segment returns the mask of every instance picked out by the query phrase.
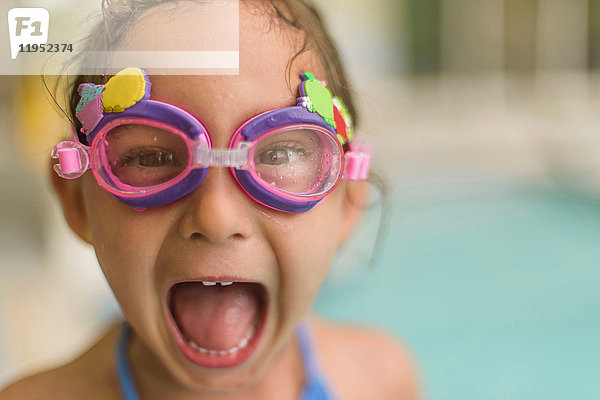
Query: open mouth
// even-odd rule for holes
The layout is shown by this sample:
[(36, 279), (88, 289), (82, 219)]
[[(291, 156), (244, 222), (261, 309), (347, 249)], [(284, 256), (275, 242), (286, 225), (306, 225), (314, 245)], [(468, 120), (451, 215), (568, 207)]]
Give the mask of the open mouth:
[(262, 284), (250, 282), (216, 281), (189, 281), (175, 284), (170, 289), (168, 295), (169, 325), (176, 342), (183, 353), (190, 361), (199, 366), (214, 368), (226, 368), (241, 364), (253, 354), (258, 345), (266, 319), (268, 302), (266, 289)]

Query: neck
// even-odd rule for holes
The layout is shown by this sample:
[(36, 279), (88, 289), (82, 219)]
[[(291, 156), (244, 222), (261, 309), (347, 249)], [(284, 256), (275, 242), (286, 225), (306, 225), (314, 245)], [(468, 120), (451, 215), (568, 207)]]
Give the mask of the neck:
[(304, 368), (301, 353), (295, 335), (291, 335), (264, 372), (258, 378), (254, 378), (250, 383), (232, 391), (217, 393), (213, 391), (200, 391), (185, 385), (175, 378), (171, 373), (149, 348), (132, 332), (127, 352), (128, 358), (136, 388), (140, 398), (145, 399), (201, 400), (208, 399), (226, 400), (280, 398), (299, 398), (304, 382)]

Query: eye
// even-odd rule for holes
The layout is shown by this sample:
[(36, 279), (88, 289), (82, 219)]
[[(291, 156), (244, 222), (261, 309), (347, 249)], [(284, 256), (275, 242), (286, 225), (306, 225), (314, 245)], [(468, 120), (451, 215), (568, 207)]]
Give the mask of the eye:
[(295, 144), (289, 144), (283, 143), (281, 144), (275, 144), (266, 149), (261, 151), (258, 155), (258, 160), (260, 164), (273, 165), (279, 165), (292, 163), (297, 161), (301, 157), (305, 157), (308, 155), (305, 149)]
[(154, 168), (177, 165), (177, 161), (173, 153), (169, 150), (158, 148), (144, 148), (132, 149), (117, 160), (117, 165), (122, 167), (129, 166), (134, 166)]

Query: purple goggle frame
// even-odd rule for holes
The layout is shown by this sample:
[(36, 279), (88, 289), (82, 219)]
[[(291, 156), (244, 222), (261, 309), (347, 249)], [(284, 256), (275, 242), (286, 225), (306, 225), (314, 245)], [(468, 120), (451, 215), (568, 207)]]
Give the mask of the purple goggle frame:
[[(202, 123), (189, 113), (173, 105), (149, 99), (149, 86), (146, 97), (121, 112), (103, 113), (97, 124), (90, 131), (86, 132), (89, 146), (80, 142), (75, 132), (72, 141), (61, 142), (53, 149), (52, 156), (60, 161), (53, 167), (62, 178), (73, 179), (79, 177), (91, 168), (98, 183), (106, 190), (122, 201), (138, 210), (164, 205), (186, 196), (201, 184), (211, 166), (228, 167), (241, 188), (256, 201), (266, 206), (280, 211), (300, 213), (308, 211), (334, 190), (340, 180), (358, 180), (367, 178), (370, 161), (370, 150), (365, 146), (347, 142), (345, 153), (338, 131), (318, 113), (302, 105), (293, 106), (265, 112), (252, 118), (240, 126), (233, 135), (228, 149), (212, 149), (210, 137)], [(115, 172), (117, 161), (112, 161), (110, 143), (117, 135), (113, 133), (118, 127), (140, 127), (166, 132), (178, 141), (185, 150), (185, 165), (178, 169), (176, 174), (149, 186), (133, 184)], [(310, 140), (319, 147), (320, 157), (313, 156), (320, 162), (313, 171), (317, 176), (311, 190), (291, 190), (261, 177), (260, 169), (257, 165), (264, 157), (258, 153), (261, 143), (276, 139), (278, 134), (288, 138), (292, 135), (310, 136)], [(301, 83), (298, 104), (308, 99), (305, 87)], [(301, 79), (306, 80), (306, 74), (302, 74)]]

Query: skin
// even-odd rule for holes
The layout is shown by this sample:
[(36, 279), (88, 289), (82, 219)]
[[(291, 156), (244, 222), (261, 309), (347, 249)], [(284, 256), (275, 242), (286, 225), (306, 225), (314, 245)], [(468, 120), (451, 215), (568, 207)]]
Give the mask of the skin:
[[(67, 222), (77, 235), (94, 246), (101, 267), (134, 332), (128, 352), (138, 390), (142, 399), (297, 399), (304, 383), (301, 358), (293, 331), (298, 322), (303, 319), (323, 280), (336, 248), (350, 233), (360, 213), (359, 207), (365, 191), (365, 183), (342, 183), (314, 209), (304, 214), (282, 213), (258, 204), (241, 190), (227, 169), (212, 168), (201, 186), (189, 195), (173, 203), (139, 212), (111, 196), (99, 186), (89, 171), (80, 179), (69, 181), (53, 176), (53, 184), (62, 204)], [(297, 97), (298, 74), (307, 70), (323, 77), (323, 69), (312, 52), (303, 53), (292, 65), (292, 89), (286, 82), (286, 65), (298, 49), (299, 35), (273, 27), (269, 17), (242, 3), (240, 7), (240, 74), (228, 76), (152, 76), (152, 98), (179, 106), (201, 120), (209, 131), (215, 148), (226, 148), (236, 127), (262, 111), (294, 105)], [(199, 368), (187, 361), (170, 339), (164, 312), (167, 290), (174, 282), (201, 279), (217, 281), (221, 276), (263, 283), (269, 293), (269, 314), (260, 345), (249, 360), (235, 368), (217, 369)], [(339, 326), (315, 319), (312, 323), (324, 369), (341, 398), (417, 398), (415, 379), (408, 356), (394, 340), (376, 331)], [(19, 382), (0, 394), (0, 399), (25, 398), (119, 398), (113, 355), (118, 326), (114, 326), (92, 349), (70, 364)], [(144, 41), (143, 29), (134, 26), (128, 37), (128, 43), (153, 45)], [(143, 17), (146, 24), (158, 27), (165, 13), (150, 11)], [(194, 6), (182, 14), (189, 18), (193, 12), (200, 23), (207, 15)]]

